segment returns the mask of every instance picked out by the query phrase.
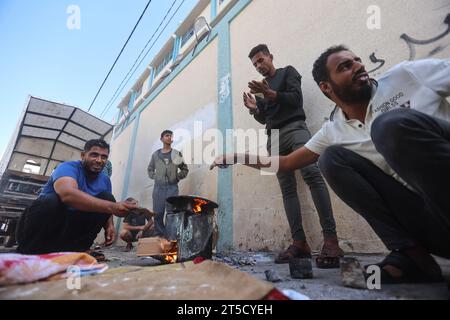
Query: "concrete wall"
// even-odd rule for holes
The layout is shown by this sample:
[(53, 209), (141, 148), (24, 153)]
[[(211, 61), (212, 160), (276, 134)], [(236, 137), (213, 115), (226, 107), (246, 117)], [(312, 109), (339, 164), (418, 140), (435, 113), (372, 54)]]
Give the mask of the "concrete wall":
[[(138, 130), (136, 134), (135, 150), (131, 156), (131, 170), (129, 178), (128, 189), (124, 190), (127, 171), (127, 165), (135, 122), (128, 126), (112, 143), (111, 159), (113, 166), (113, 174), (111, 178), (113, 186), (113, 193), (117, 200), (131, 196), (137, 199), (142, 206), (152, 209), (153, 205), (152, 194), (154, 183), (148, 176), (147, 169), (152, 153), (161, 148), (160, 133), (166, 129), (172, 129), (175, 134), (173, 147), (181, 151), (190, 170), (188, 178), (179, 183), (180, 194), (194, 194), (215, 200), (217, 195), (217, 171), (210, 171), (206, 163), (202, 164), (198, 160), (195, 165), (194, 148), (203, 149), (205, 145), (202, 141), (203, 132), (210, 128), (215, 128), (217, 119), (217, 91), (216, 87), (217, 71), (217, 41), (211, 41), (208, 47), (173, 80), (141, 113)], [(97, 243), (102, 243), (105, 239), (100, 233), (96, 240)], [(200, 121), (203, 130), (195, 127), (195, 121)], [(180, 129), (184, 131), (185, 135), (177, 134)], [(119, 240), (118, 245), (124, 245), (123, 241)]]
[(209, 5), (207, 5), (204, 9), (199, 16), (201, 16), (205, 17), (209, 24), (211, 21), (211, 6)]
[(130, 150), (130, 144), (133, 128), (132, 124), (126, 128), (119, 137), (117, 137), (111, 145), (111, 149), (110, 160), (112, 164), (113, 170), (111, 178), (112, 183), (113, 193), (117, 201), (122, 201), (122, 195), (123, 191), (125, 174), (127, 166), (128, 158)]
[[(321, 52), (331, 45), (345, 43), (365, 61), (368, 71), (378, 66), (368, 59), (373, 52), (379, 58), (386, 61), (384, 66), (371, 75), (376, 76), (395, 64), (409, 58), (410, 52), (405, 41), (399, 38), (403, 32), (417, 39), (429, 39), (446, 30), (444, 19), (450, 11), (450, 1), (421, 1), (417, 0), (391, 1), (368, 1), (354, 0), (350, 1), (284, 0), (253, 1), (231, 23), (232, 81), (233, 90), (234, 124), (235, 128), (256, 128), (261, 127), (248, 113), (241, 103), (242, 91), (246, 89), (248, 81), (262, 78), (253, 68), (247, 56), (250, 49), (260, 43), (267, 43), (274, 56), (275, 66), (282, 67), (289, 64), (295, 66), (302, 75), (305, 111), (307, 115), (307, 123), (314, 134), (321, 126), (325, 117), (330, 114), (333, 104), (322, 95), (311, 77), (312, 64)], [(242, 167), (236, 167), (234, 174), (234, 220), (236, 245), (240, 248), (282, 248), (291, 241), (290, 234), (283, 207), (282, 200), (276, 177), (260, 176), (258, 172)], [(345, 205), (333, 193), (332, 200), (340, 240), (346, 251), (370, 252), (386, 250), (366, 222)], [(303, 216), (304, 226), (313, 249), (321, 249), (321, 230), (309, 190), (298, 174), (298, 187)], [(450, 36), (441, 41), (417, 48), (416, 58), (427, 57), (430, 51), (439, 45), (446, 46), (436, 57), (450, 57)], [(370, 15), (366, 11), (371, 4), (377, 4), (381, 10), (381, 30), (369, 30), (366, 24)], [(278, 15), (280, 6), (289, 9)]]
[[(112, 184), (113, 194), (117, 201), (123, 201), (125, 197), (122, 196), (125, 183), (125, 174), (127, 166), (130, 149), (130, 144), (133, 131), (133, 124), (124, 130), (121, 135), (116, 138), (111, 145), (110, 160), (112, 164), (113, 169), (111, 178)], [(105, 240), (104, 235), (103, 229), (97, 236), (95, 243), (99, 244), (103, 244)], [(120, 218), (114, 217), (114, 223), (117, 224), (119, 219)], [(118, 238), (120, 246), (121, 245), (125, 244)]]
[[(242, 91), (246, 90), (248, 81), (262, 78), (256, 72), (247, 57), (249, 50), (259, 43), (267, 43), (275, 57), (275, 66), (293, 65), (303, 76), (304, 105), (310, 130), (313, 134), (319, 129), (332, 110), (333, 104), (322, 95), (311, 77), (312, 62), (329, 46), (342, 43), (347, 45), (364, 60), (367, 70), (378, 69), (371, 73), (375, 78), (395, 64), (404, 60), (429, 57), (448, 58), (450, 54), (450, 35), (446, 35), (439, 40), (416, 46), (412, 52), (406, 41), (400, 38), (403, 33), (420, 40), (431, 39), (448, 30), (444, 20), (450, 10), (450, 0), (421, 1), (417, 0), (380, 0), (375, 2), (368, 0), (255, 0), (251, 1), (243, 0), (235, 4), (243, 11), (233, 10), (223, 18), (229, 20), (231, 63), (231, 85), (234, 129), (263, 129), (248, 113), (241, 103)], [(192, 119), (202, 120), (209, 127), (219, 126), (221, 119), (211, 119), (216, 115), (218, 102), (218, 69), (225, 64), (223, 52), (218, 52), (216, 38), (142, 110), (136, 138), (136, 146), (132, 158), (128, 195), (138, 198), (144, 206), (151, 207), (152, 182), (147, 177), (146, 169), (151, 153), (160, 146), (159, 135), (162, 130), (168, 128), (184, 128), (192, 131)], [(233, 244), (236, 249), (265, 249), (276, 250), (285, 247), (291, 240), (277, 180), (274, 176), (261, 176), (257, 171), (236, 165), (233, 169), (232, 197), (233, 207), (223, 209), (233, 213)], [(341, 245), (346, 251), (367, 252), (378, 252), (386, 250), (365, 221), (344, 204), (332, 193), (332, 201)], [(217, 182), (217, 171), (209, 172), (205, 165), (189, 165), (191, 172), (188, 178), (180, 184), (180, 194), (194, 193), (217, 200)], [(304, 227), (313, 250), (319, 250), (322, 244), (321, 230), (311, 196), (302, 178), (298, 174), (298, 187), (302, 210)], [(122, 186), (126, 172), (117, 168), (117, 159), (128, 159), (126, 152), (131, 141), (132, 123), (113, 143), (113, 182), (115, 195), (122, 194)], [(371, 11), (374, 4), (380, 9), (381, 29), (369, 29), (367, 23), (376, 12)], [(219, 41), (224, 41), (223, 24), (216, 27)], [(258, 143), (263, 147), (266, 141), (262, 139)]]
[[(169, 84), (150, 104), (142, 113), (136, 140), (136, 147), (132, 167), (128, 195), (137, 198), (143, 206), (151, 208), (153, 204), (151, 196), (153, 188), (153, 180), (150, 180), (147, 174), (147, 167), (152, 153), (161, 147), (160, 134), (164, 129), (171, 129), (175, 131), (175, 142), (173, 146), (182, 151), (189, 165), (190, 172), (188, 179), (181, 181), (180, 186), (180, 194), (197, 194), (215, 200), (216, 196), (216, 172), (209, 170), (206, 164), (194, 164), (193, 151), (194, 145), (204, 147), (198, 144), (201, 140), (201, 131), (197, 130), (195, 138), (194, 133), (194, 123), (197, 119), (202, 122), (203, 130), (216, 126), (216, 106), (217, 96), (216, 92), (217, 66), (217, 42), (213, 41), (210, 45)], [(192, 140), (177, 135), (176, 129), (183, 129), (192, 136)], [(112, 177), (115, 185), (117, 177)]]

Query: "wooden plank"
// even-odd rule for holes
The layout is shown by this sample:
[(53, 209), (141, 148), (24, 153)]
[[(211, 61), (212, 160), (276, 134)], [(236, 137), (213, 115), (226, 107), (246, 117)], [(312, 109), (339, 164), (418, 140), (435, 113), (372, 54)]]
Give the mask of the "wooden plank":
[(143, 238), (138, 240), (137, 251), (137, 256), (150, 256), (165, 255), (171, 253), (177, 253), (171, 251), (175, 246), (176, 242), (172, 242), (162, 238), (156, 237), (152, 238)]

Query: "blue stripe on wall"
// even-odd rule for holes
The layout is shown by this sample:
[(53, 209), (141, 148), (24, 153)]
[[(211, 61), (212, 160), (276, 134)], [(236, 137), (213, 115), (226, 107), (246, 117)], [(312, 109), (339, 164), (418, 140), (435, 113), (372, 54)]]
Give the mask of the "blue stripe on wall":
[[(223, 20), (218, 27), (219, 31), (218, 46), (218, 95), (219, 99), (218, 104), (218, 128), (221, 132), (223, 137), (226, 137), (223, 153), (229, 153), (233, 152), (233, 136), (231, 133), (231, 140), (228, 134), (233, 127), (233, 113), (231, 87), (231, 57), (230, 42), (229, 23)], [(225, 251), (233, 248), (233, 166), (226, 169), (219, 169), (218, 172), (217, 198), (219, 206), (217, 219), (217, 223), (219, 228), (218, 251)]]
[(138, 93), (133, 90), (131, 94), (130, 101), (129, 99), (128, 109), (129, 111), (133, 110), (135, 101), (136, 101), (137, 94)]
[(217, 15), (218, 1), (219, 0), (211, 0), (211, 6), (210, 4), (211, 10), (211, 21), (215, 19)]
[(174, 63), (179, 53), (180, 46), (181, 40), (182, 39), (178, 36), (177, 36), (174, 41), (172, 57)]

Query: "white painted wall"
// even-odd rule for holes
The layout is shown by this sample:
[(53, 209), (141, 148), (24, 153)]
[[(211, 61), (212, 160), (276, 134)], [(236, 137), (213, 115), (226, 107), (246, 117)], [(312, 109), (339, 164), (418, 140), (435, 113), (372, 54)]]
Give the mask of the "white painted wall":
[[(342, 43), (347, 45), (366, 62), (367, 69), (375, 68), (379, 64), (370, 62), (369, 57), (372, 53), (387, 63), (372, 75), (376, 77), (392, 66), (410, 57), (410, 52), (405, 41), (399, 38), (402, 33), (418, 39), (429, 39), (445, 31), (447, 26), (443, 22), (450, 9), (450, 0), (379, 0), (375, 2), (368, 0), (254, 0), (230, 23), (232, 68), (230, 76), (232, 92), (234, 129), (264, 128), (250, 116), (241, 103), (242, 91), (246, 89), (248, 81), (261, 78), (253, 68), (247, 56), (251, 48), (260, 43), (267, 43), (274, 54), (276, 66), (294, 65), (303, 77), (304, 105), (310, 130), (314, 133), (319, 129), (332, 110), (333, 103), (324, 97), (312, 79), (311, 73), (313, 61), (329, 46)], [(181, 127), (192, 131), (192, 120), (200, 118), (211, 126), (217, 126), (213, 115), (219, 98), (217, 84), (217, 38), (175, 78), (142, 113), (136, 144), (136, 151), (132, 166), (129, 194), (139, 199), (144, 206), (152, 207), (151, 194), (153, 183), (147, 176), (146, 170), (152, 151), (157, 148), (160, 131), (165, 129)], [(262, 176), (256, 171), (236, 165), (233, 172), (234, 222), (234, 244), (237, 249), (282, 249), (290, 242), (290, 234), (282, 203), (281, 194), (276, 178), (272, 176)], [(366, 222), (332, 194), (332, 200), (341, 244), (346, 251), (367, 252), (378, 252), (386, 250)], [(217, 193), (217, 171), (208, 171), (205, 165), (189, 165), (191, 171), (189, 177), (180, 184), (180, 192), (184, 194), (196, 193), (216, 201)], [(311, 245), (316, 251), (321, 247), (321, 232), (316, 212), (308, 189), (299, 175), (298, 180), (299, 195), (302, 206), (304, 226)], [(113, 144), (113, 183), (116, 196), (121, 194), (127, 152), (131, 139), (132, 123)], [(426, 58), (433, 49), (442, 48), (434, 57), (447, 59), (450, 55), (450, 34), (438, 41), (416, 48), (416, 58)], [(381, 10), (381, 29), (368, 30), (367, 23), (372, 14), (366, 10), (375, 3)]]
[[(204, 130), (217, 126), (217, 92), (216, 88), (217, 76), (217, 41), (213, 41), (210, 45), (169, 84), (151, 103), (141, 114), (140, 124), (136, 141), (136, 151), (133, 161), (128, 194), (139, 200), (141, 205), (152, 208), (152, 201), (151, 196), (153, 188), (153, 180), (150, 180), (147, 174), (147, 167), (153, 152), (161, 147), (160, 134), (164, 129), (183, 129), (191, 134), (192, 140), (185, 140), (186, 144), (182, 148), (176, 140), (181, 136), (175, 130), (175, 140), (174, 147), (179, 149), (185, 156), (186, 162), (193, 163), (193, 159), (188, 157), (189, 153), (187, 146), (193, 146), (201, 140), (201, 136), (194, 128), (194, 121), (201, 121)], [(180, 182), (180, 194), (197, 194), (215, 200), (216, 196), (216, 172), (209, 170), (207, 164), (189, 164), (190, 172), (188, 178)], [(113, 184), (120, 183), (123, 173), (119, 176), (113, 176)], [(114, 151), (116, 146), (114, 141)]]
[[(375, 2), (368, 0), (302, 0), (254, 0), (231, 24), (232, 73), (234, 120), (235, 128), (263, 128), (248, 113), (241, 103), (242, 90), (246, 90), (248, 81), (262, 78), (255, 70), (247, 57), (251, 48), (260, 43), (266, 43), (274, 55), (274, 64), (280, 68), (291, 64), (302, 74), (304, 105), (310, 130), (314, 133), (318, 130), (332, 109), (333, 103), (321, 94), (311, 75), (312, 65), (316, 58), (329, 46), (343, 43), (347, 45), (365, 61), (368, 71), (378, 65), (370, 62), (369, 56), (374, 52), (378, 58), (387, 60), (385, 66), (373, 74), (375, 77), (397, 63), (409, 58), (409, 49), (404, 40), (400, 39), (402, 32), (418, 39), (426, 39), (431, 38), (445, 31), (444, 19), (450, 11), (450, 0), (423, 1), (417, 0), (380, 0)], [(234, 175), (234, 211), (235, 243), (240, 248), (261, 248), (280, 249), (286, 246), (291, 240), (290, 234), (282, 203), (281, 193), (276, 178), (268, 176), (262, 177), (256, 171), (237, 166)], [(332, 200), (340, 241), (346, 251), (372, 252), (386, 250), (365, 221), (345, 205), (333, 194)], [(313, 249), (319, 250), (321, 246), (321, 230), (316, 212), (309, 192), (302, 178), (298, 176), (299, 197), (302, 205), (304, 226)], [(430, 51), (441, 45), (443, 50), (434, 57), (448, 58), (450, 54), (450, 34), (441, 40), (432, 44), (417, 48), (417, 58), (426, 57)], [(366, 11), (375, 3), (381, 10), (381, 29), (369, 30), (366, 23), (371, 15)]]

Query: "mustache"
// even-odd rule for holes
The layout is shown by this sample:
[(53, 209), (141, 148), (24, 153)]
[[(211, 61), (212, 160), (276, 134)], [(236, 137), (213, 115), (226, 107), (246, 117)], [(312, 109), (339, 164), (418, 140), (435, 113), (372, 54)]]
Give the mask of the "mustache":
[(354, 76), (353, 76), (352, 80), (356, 80), (356, 78), (363, 74), (363, 75), (367, 75), (368, 77), (368, 74), (365, 69), (366, 68), (361, 68), (363, 69), (358, 70)]

